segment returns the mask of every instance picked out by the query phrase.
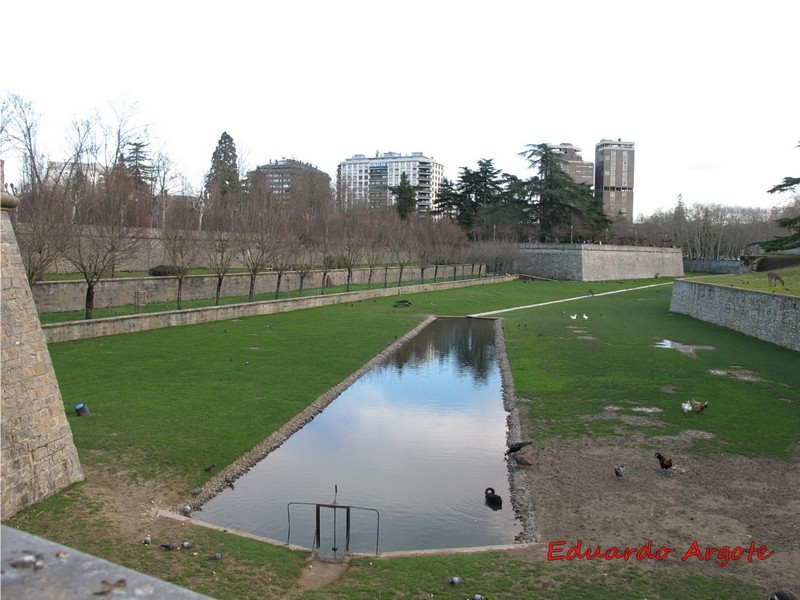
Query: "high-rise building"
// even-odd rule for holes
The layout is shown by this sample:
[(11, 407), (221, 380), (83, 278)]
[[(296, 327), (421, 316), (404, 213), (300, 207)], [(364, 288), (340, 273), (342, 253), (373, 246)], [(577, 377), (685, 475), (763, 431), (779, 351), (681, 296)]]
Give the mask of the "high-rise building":
[(594, 163), (582, 159), (580, 148), (574, 146), (570, 143), (563, 143), (556, 145), (550, 145), (550, 148), (562, 158), (562, 168), (571, 176), (573, 180), (579, 183), (586, 183), (591, 187), (594, 182)]
[(303, 202), (314, 204), (331, 196), (331, 180), (330, 175), (309, 164), (293, 159), (282, 158), (257, 167), (247, 174), (246, 185), (262, 185), (271, 192), (274, 198), (282, 203)]
[(400, 184), (401, 174), (405, 173), (410, 184), (417, 187), (417, 213), (428, 213), (434, 205), (443, 179), (443, 166), (432, 158), (424, 156), (422, 152), (413, 152), (409, 156), (394, 152), (386, 152), (369, 159), (364, 155), (355, 155), (339, 164), (337, 170), (337, 195), (339, 204), (344, 208), (356, 206), (365, 206), (371, 208), (383, 208), (394, 204), (394, 197), (389, 187)]
[(620, 139), (615, 141), (604, 139), (596, 144), (595, 155), (595, 195), (603, 200), (604, 209), (608, 217), (613, 220), (621, 217), (629, 221), (633, 221), (634, 183), (634, 142), (625, 142)]

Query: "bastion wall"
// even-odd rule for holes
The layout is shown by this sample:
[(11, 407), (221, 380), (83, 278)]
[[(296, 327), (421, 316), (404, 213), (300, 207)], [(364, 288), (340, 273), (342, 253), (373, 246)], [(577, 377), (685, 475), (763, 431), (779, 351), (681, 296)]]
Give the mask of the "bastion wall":
[(767, 292), (754, 291), (686, 280), (675, 280), (673, 284), (670, 308), (671, 312), (683, 314), (737, 331), (780, 346), (800, 351), (800, 298)]
[(520, 246), (520, 256), (515, 262), (514, 273), (549, 279), (579, 281), (597, 281), (639, 279), (651, 279), (655, 277), (679, 277), (684, 275), (682, 255), (680, 249), (592, 244), (529, 244)]
[(82, 469), (65, 412), (62, 398), (36, 308), (32, 296), (8, 211), (16, 207), (16, 199), (3, 193), (0, 232), (0, 277), (2, 281), (1, 355), (2, 363), (0, 370), (2, 394), (0, 418), (0, 513), (4, 519), (84, 478)]

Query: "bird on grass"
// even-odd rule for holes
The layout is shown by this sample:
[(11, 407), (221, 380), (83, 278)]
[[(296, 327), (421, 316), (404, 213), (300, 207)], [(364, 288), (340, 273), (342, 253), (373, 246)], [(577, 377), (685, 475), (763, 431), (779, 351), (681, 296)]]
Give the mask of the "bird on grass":
[(209, 473), (213, 472), (216, 468), (216, 464), (209, 464), (205, 469), (205, 471)]
[(225, 485), (232, 490), (234, 490), (234, 480), (229, 477), (225, 476)]
[(170, 551), (176, 549), (177, 546), (175, 544), (169, 543), (163, 543), (165, 544), (161, 544), (161, 547), (168, 551)]
[(393, 307), (408, 307), (412, 305), (411, 301), (405, 300), (399, 300), (394, 303)]
[(147, 535), (142, 541), (141, 543), (145, 545), (151, 545), (152, 540), (150, 535)]
[(180, 544), (180, 548), (183, 549), (189, 549), (193, 547), (194, 543), (190, 541), (182, 541)]
[(625, 470), (625, 466), (626, 465), (622, 464), (621, 465), (615, 466), (615, 475), (618, 477), (622, 478), (624, 475)]
[(221, 553), (215, 553), (209, 556), (209, 560), (220, 560), (222, 559), (224, 555)]
[(692, 399), (691, 398), (690, 403), (692, 411), (700, 413), (709, 407), (709, 403), (707, 401), (702, 403), (696, 400)]
[(575, 320), (576, 320), (578, 315), (577, 314), (577, 313), (573, 315), (570, 315), (570, 319)]
[(658, 460), (661, 468), (666, 472), (672, 468), (673, 464), (672, 459), (663, 455), (660, 453), (656, 453), (655, 456)]
[(588, 314), (587, 316), (584, 312), (582, 316), (584, 320), (588, 320), (589, 319)]
[(528, 458), (521, 454), (513, 454), (513, 459), (516, 464), (522, 466), (529, 466), (533, 464)]
[(480, 594), (475, 594), (471, 599), (469, 598), (465, 599), (468, 600), (488, 600), (486, 597)]
[(504, 453), (507, 455), (518, 452), (524, 448), (532, 443), (531, 441), (514, 441), (516, 442), (509, 443), (507, 451)]
[(497, 495), (493, 487), (488, 487), (485, 491), (485, 501), (487, 505), (494, 509), (502, 508), (502, 500), (501, 496)]
[(453, 576), (448, 580), (451, 585), (455, 586), (459, 585), (464, 582), (464, 579), (458, 576)]

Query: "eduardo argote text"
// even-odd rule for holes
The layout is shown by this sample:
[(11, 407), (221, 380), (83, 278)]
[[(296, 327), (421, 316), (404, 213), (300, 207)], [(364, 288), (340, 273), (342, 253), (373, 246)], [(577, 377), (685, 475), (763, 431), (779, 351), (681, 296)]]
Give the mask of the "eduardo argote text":
[[(620, 547), (612, 546), (607, 548), (584, 546), (581, 539), (574, 544), (565, 548), (567, 541), (551, 541), (548, 545), (547, 561), (566, 560), (625, 560), (664, 560), (674, 554), (677, 558), (678, 549), (664, 546), (654, 546), (652, 539), (640, 547)], [(775, 553), (767, 547), (751, 542), (749, 547), (736, 546), (703, 547), (696, 541), (691, 544), (680, 556), (680, 561), (696, 560), (702, 562), (712, 561), (720, 567), (725, 567), (731, 561), (745, 560), (749, 562), (766, 560)]]

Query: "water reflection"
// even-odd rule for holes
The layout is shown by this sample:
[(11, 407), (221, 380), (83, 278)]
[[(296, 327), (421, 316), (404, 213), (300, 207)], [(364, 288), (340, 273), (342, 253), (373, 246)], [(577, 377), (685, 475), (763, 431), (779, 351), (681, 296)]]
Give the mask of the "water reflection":
[[(507, 467), (504, 459), (506, 420), (491, 321), (474, 319), (438, 319), (384, 362), (360, 378), (319, 415), (236, 482), (235, 490), (226, 490), (203, 507), (198, 519), (286, 542), (288, 528), (287, 505), (292, 502), (333, 503), (373, 508), (380, 512), (380, 551), (457, 547), (511, 543), (521, 528), (511, 509)], [(352, 512), (351, 552), (374, 552), (377, 518), (369, 511)], [(322, 510), (321, 552), (344, 549), (344, 511)], [(313, 507), (292, 506), (290, 543), (312, 547), (315, 526)], [(505, 501), (500, 511), (486, 505), (484, 490), (491, 486)]]

